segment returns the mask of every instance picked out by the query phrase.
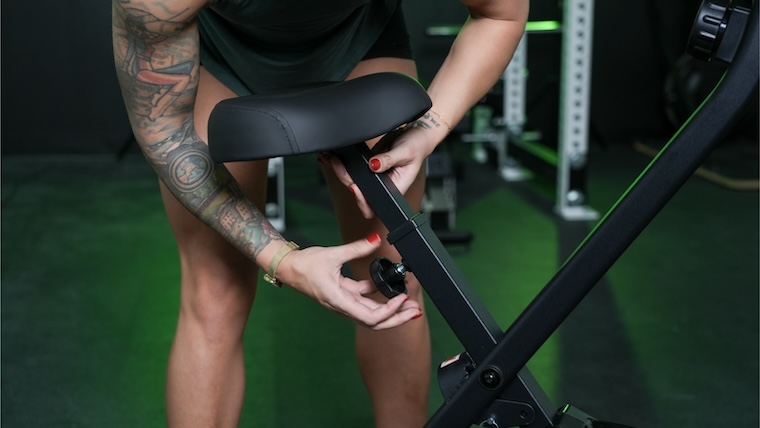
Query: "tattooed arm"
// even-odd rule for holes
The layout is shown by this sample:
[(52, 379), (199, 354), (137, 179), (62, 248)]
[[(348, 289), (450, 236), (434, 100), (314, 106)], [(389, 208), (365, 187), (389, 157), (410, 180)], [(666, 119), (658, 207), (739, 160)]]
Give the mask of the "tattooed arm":
[(136, 139), (149, 162), (163, 182), (183, 205), (251, 258), (264, 265), (265, 260), (258, 260), (262, 252), (269, 244), (283, 239), (260, 212), (243, 195), (236, 183), (223, 165), (216, 165), (211, 161), (206, 144), (200, 140), (194, 130), (193, 111), (199, 73), (199, 45), (195, 16), (203, 3), (196, 0), (187, 1), (117, 0), (113, 2), (113, 38), (115, 62), (124, 100)]
[[(283, 238), (245, 196), (227, 169), (212, 162), (206, 145), (195, 132), (193, 116), (199, 72), (199, 38), (195, 15), (210, 0), (113, 0), (113, 43), (116, 68), (126, 107), (136, 140), (158, 176), (180, 202), (197, 217), (220, 234), (260, 266), (267, 267), (277, 251), (285, 245)], [(395, 327), (411, 319), (419, 313), (419, 304), (410, 301), (406, 303), (403, 294), (382, 305), (362, 295), (375, 290), (369, 281), (355, 281), (341, 276), (340, 267), (350, 260), (367, 255), (377, 248), (380, 239), (370, 239), (330, 248), (313, 247), (289, 253), (277, 268), (277, 278), (319, 302), (325, 307), (374, 329)]]

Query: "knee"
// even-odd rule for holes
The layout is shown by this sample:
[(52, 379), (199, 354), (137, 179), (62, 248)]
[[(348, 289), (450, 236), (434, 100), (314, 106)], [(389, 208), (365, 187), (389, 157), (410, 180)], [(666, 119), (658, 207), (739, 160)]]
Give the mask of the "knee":
[(205, 340), (212, 342), (223, 342), (234, 341), (241, 337), (251, 309), (255, 293), (256, 274), (254, 271), (250, 276), (234, 271), (221, 272), (217, 270), (211, 272), (207, 270), (201, 271), (196, 270), (183, 279), (182, 290), (181, 313), (180, 319), (192, 326), (195, 333), (202, 335)]

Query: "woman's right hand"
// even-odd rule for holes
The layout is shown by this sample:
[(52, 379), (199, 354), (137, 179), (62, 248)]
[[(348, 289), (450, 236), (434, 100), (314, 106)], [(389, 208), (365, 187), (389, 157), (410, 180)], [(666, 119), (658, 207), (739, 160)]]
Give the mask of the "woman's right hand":
[(381, 239), (379, 235), (375, 234), (365, 239), (339, 246), (329, 247), (310, 247), (288, 253), (281, 261), (277, 269), (277, 277), (284, 283), (313, 299), (332, 311), (349, 318), (359, 324), (374, 330), (380, 330), (398, 326), (422, 315), (419, 303), (409, 299), (407, 295), (402, 294), (382, 303), (365, 296), (378, 291), (370, 280), (355, 280), (341, 275), (341, 268), (348, 261), (369, 255), (380, 246)]

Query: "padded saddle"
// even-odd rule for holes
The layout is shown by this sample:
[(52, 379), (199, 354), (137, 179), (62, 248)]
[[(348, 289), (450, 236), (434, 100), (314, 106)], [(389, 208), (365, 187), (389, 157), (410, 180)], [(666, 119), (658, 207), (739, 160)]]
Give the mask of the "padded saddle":
[(400, 73), (378, 73), (343, 82), (318, 84), (270, 93), (240, 97), (220, 102), (211, 113), (208, 130), (210, 154), (215, 162), (226, 162), (262, 159), (332, 150), (365, 141), (384, 134), (419, 117), (431, 107), (431, 102), (426, 92), (416, 80)]

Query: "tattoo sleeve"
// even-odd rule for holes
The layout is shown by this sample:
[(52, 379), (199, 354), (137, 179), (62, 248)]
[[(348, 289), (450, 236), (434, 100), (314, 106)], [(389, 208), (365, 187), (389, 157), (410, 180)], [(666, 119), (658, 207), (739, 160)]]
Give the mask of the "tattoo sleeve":
[(222, 165), (214, 164), (205, 143), (199, 138), (194, 129), (193, 114), (199, 71), (199, 45), (195, 16), (197, 12), (189, 9), (172, 9), (171, 4), (180, 3), (157, 0), (113, 0), (113, 41), (115, 65), (125, 104), (136, 139), (147, 159), (163, 182), (186, 208), (254, 260), (271, 241), (283, 239), (266, 218), (244, 195), (227, 169)]

